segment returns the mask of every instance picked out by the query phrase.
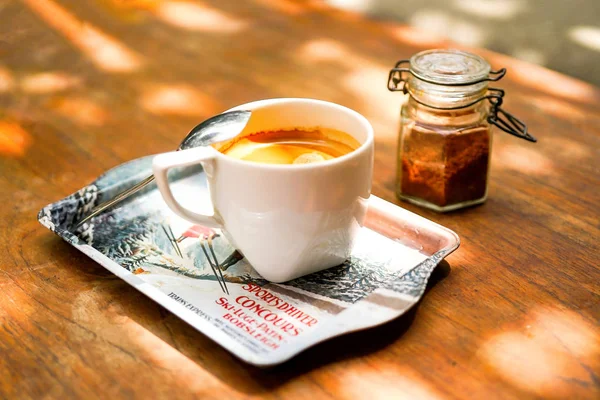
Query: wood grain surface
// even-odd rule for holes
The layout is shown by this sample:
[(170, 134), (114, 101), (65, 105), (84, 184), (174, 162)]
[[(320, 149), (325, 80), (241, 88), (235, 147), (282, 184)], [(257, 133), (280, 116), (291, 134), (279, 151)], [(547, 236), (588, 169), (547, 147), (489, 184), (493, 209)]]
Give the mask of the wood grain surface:
[[(386, 91), (386, 76), (393, 63), (422, 49), (448, 45), (425, 33), (327, 8), (317, 1), (227, 0), (206, 2), (145, 0), (0, 0), (0, 399), (55, 398), (374, 399), (535, 398), (600, 398), (600, 275), (599, 262), (600, 90), (577, 80), (497, 54), (476, 50), (496, 67), (507, 67), (510, 73), (497, 85), (507, 90), (506, 108), (526, 121), (540, 142), (534, 145), (500, 132), (495, 132), (489, 200), (482, 206), (442, 215), (399, 202), (394, 196), (398, 113), (404, 96)], [(263, 370), (246, 365), (38, 224), (37, 210), (81, 188), (109, 168), (137, 157), (172, 150), (191, 127), (208, 116), (245, 102), (270, 97), (312, 97), (336, 102), (362, 112), (374, 125), (377, 137), (373, 193), (455, 230), (463, 245), (439, 268), (421, 304), (408, 315), (381, 327), (335, 339), (309, 350), (280, 367)]]

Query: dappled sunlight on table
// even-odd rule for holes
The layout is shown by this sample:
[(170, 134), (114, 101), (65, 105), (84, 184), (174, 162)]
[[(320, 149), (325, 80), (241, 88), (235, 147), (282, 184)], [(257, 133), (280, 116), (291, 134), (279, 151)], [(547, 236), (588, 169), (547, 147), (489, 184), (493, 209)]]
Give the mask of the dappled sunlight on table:
[(492, 168), (506, 169), (522, 173), (526, 175), (545, 176), (550, 176), (556, 174), (554, 162), (537, 149), (530, 148), (517, 144), (512, 145), (504, 145), (500, 147), (496, 147), (492, 160)]
[(39, 17), (70, 41), (81, 51), (100, 69), (111, 72), (128, 72), (140, 69), (142, 62), (142, 58), (116, 39), (108, 35), (89, 23), (80, 19), (52, 0), (23, 0)]
[(445, 397), (429, 382), (423, 377), (413, 371), (408, 367), (400, 366), (394, 363), (389, 363), (379, 360), (375, 366), (376, 370), (345, 368), (331, 376), (335, 390), (336, 397), (343, 399), (356, 399), (358, 393), (362, 394), (358, 398), (373, 400), (385, 400), (389, 399), (400, 400), (418, 399), (425, 400), (444, 399)]
[(555, 340), (559, 342), (564, 349), (562, 349), (585, 359), (594, 360), (600, 364), (600, 336), (593, 325), (574, 312), (556, 309), (537, 309), (532, 314), (534, 317), (534, 321), (531, 326), (531, 334), (538, 337), (544, 337), (549, 340)]
[(573, 139), (555, 136), (553, 137), (544, 138), (544, 145), (556, 149), (556, 155), (557, 159), (567, 158), (581, 161), (585, 161), (592, 158), (592, 152), (590, 148)]
[(111, 72), (129, 72), (139, 69), (142, 63), (140, 57), (135, 54), (120, 43), (114, 39), (90, 26), (86, 26), (81, 33), (81, 37), (77, 40), (73, 40), (92, 60), (101, 69)]
[(495, 334), (486, 340), (477, 353), (479, 358), (492, 370), (506, 380), (520, 389), (535, 395), (553, 398), (564, 398), (572, 389), (570, 382), (577, 381), (582, 387), (594, 385), (593, 369), (598, 367), (599, 355), (599, 337), (592, 326), (579, 315), (569, 311), (547, 308), (539, 308), (528, 314), (528, 319), (514, 329)]
[(123, 315), (118, 323), (118, 333), (121, 337), (116, 340), (123, 341), (125, 335), (127, 344), (141, 351), (142, 355), (146, 361), (161, 368), (168, 370), (177, 377), (177, 382), (185, 387), (187, 392), (191, 392), (197, 394), (206, 394), (218, 392), (222, 386), (221, 382), (194, 361), (190, 359), (132, 319)]
[(63, 96), (50, 99), (47, 104), (49, 108), (58, 114), (72, 121), (72, 122), (86, 126), (103, 126), (107, 121), (109, 117), (108, 111), (97, 103), (88, 98), (81, 96)]
[(581, 108), (577, 107), (573, 104), (571, 102), (558, 100), (549, 96), (534, 96), (528, 97), (527, 101), (529, 101), (545, 113), (551, 114), (566, 120), (571, 120), (584, 119), (588, 117)]
[(349, 54), (347, 49), (343, 43), (329, 38), (319, 38), (310, 40), (303, 44), (298, 51), (298, 55), (301, 61), (316, 62), (320, 62), (327, 61), (344, 63), (350, 55)]
[(7, 92), (11, 91), (13, 89), (14, 85), (14, 79), (10, 70), (0, 65), (0, 93)]
[(186, 84), (176, 84), (172, 85), (150, 85), (142, 90), (140, 101), (142, 108), (147, 111), (156, 114), (191, 116), (203, 116), (214, 114), (222, 111), (221, 105), (211, 97)]
[(4, 156), (21, 157), (25, 155), (27, 150), (33, 142), (31, 135), (20, 125), (11, 121), (4, 121), (0, 120), (0, 156)]
[(163, 2), (151, 10), (154, 15), (162, 21), (176, 27), (193, 31), (200, 31), (226, 33), (233, 33), (238, 32), (246, 28), (248, 23), (245, 21), (219, 10), (200, 3), (194, 3), (186, 1), (178, 1), (174, 2)]
[[(102, 303), (97, 299), (100, 294), (96, 291), (87, 291), (79, 293), (72, 303), (72, 318), (77, 323), (76, 328), (82, 326), (92, 332), (98, 332), (100, 336), (97, 340), (118, 346), (125, 354), (132, 352), (139, 355), (141, 365), (147, 364), (158, 366), (161, 375), (165, 373), (173, 376), (185, 389), (185, 393), (193, 393), (197, 395), (214, 393), (224, 387), (220, 381), (202, 367), (128, 316), (129, 311), (120, 302), (112, 302), (107, 309), (100, 310), (98, 304)], [(135, 380), (135, 375), (130, 378)]]
[(594, 102), (598, 100), (593, 86), (586, 83), (551, 70), (511, 58), (504, 56), (497, 55), (496, 58), (506, 65), (512, 65), (508, 73), (509, 78), (517, 83), (545, 93), (581, 102)]
[(41, 72), (43, 73), (28, 74), (22, 77), (19, 83), (21, 89), (25, 92), (33, 94), (44, 94), (67, 90), (81, 84), (81, 80), (77, 77), (61, 72)]

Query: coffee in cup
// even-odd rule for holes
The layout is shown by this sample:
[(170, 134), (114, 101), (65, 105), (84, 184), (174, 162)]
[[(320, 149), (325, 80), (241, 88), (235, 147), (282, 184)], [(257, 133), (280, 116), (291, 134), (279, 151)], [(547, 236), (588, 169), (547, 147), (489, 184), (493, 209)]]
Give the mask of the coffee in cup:
[(303, 164), (326, 161), (345, 155), (357, 149), (361, 145), (355, 138), (344, 132), (333, 129), (323, 128), (308, 129), (304, 128), (267, 131), (258, 132), (240, 136), (225, 143), (215, 145), (214, 147), (227, 156), (247, 161), (272, 164)]

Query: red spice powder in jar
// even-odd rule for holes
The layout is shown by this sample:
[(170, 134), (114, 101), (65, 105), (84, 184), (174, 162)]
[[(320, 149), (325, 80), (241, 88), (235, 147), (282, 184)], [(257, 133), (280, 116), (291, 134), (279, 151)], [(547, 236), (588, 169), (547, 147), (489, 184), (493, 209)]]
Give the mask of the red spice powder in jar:
[(425, 201), (441, 208), (486, 199), (488, 172), (490, 157), (490, 145), (491, 135), (489, 126), (484, 124), (477, 127), (472, 127), (450, 133), (443, 133), (416, 125), (411, 126), (401, 138), (401, 150), (399, 154), (400, 180), (398, 189), (400, 197), (408, 197)]

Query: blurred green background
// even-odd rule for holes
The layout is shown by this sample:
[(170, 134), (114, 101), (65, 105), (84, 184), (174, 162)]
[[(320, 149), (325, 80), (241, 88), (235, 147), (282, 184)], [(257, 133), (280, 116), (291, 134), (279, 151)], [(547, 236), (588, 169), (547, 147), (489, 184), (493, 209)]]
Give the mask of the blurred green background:
[(411, 26), (465, 45), (485, 48), (553, 69), (600, 86), (600, 0), (325, 0), (330, 5), (349, 10), (357, 11), (378, 19), (402, 22)]

